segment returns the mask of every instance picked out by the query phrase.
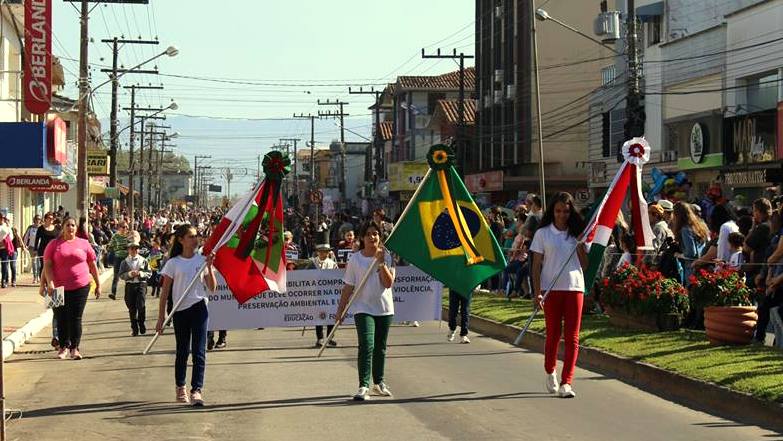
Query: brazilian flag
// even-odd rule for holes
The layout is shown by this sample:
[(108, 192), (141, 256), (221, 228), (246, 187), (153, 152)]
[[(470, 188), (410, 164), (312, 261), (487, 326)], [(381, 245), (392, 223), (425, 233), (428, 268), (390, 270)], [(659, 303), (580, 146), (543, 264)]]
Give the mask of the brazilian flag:
[(434, 145), (427, 155), (430, 169), (400, 218), (385, 245), (404, 259), (462, 295), (469, 296), (477, 285), (506, 268), (504, 256), (486, 221), (453, 166), (454, 154), (450, 147), (443, 145)]

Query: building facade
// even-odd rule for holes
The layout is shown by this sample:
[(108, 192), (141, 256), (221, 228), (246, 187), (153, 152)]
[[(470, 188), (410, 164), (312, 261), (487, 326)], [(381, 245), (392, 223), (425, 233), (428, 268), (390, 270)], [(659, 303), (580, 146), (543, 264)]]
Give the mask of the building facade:
[[(466, 170), (466, 177), (474, 174), (473, 181), (496, 182), (500, 173), (502, 180), (483, 196), (494, 204), (512, 203), (528, 192), (540, 192), (539, 165), (543, 160), (547, 193), (566, 191), (583, 194), (587, 189), (588, 109), (590, 92), (600, 85), (599, 61), (609, 56), (607, 49), (549, 21), (537, 23), (543, 141), (543, 149), (538, 148), (533, 62), (531, 2), (522, 0), (476, 0), (476, 93), (477, 97), (475, 146), (467, 162), (473, 166)], [(586, 32), (593, 27), (594, 6), (588, 2), (552, 2), (545, 6), (550, 16)]]

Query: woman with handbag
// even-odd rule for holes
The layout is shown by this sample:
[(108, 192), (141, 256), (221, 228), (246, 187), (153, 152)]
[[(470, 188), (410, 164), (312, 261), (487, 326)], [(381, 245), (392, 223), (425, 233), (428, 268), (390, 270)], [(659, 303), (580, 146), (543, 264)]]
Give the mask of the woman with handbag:
[(60, 237), (50, 242), (44, 252), (44, 272), (49, 293), (53, 293), (56, 287), (61, 287), (64, 291), (64, 305), (54, 310), (57, 317), (58, 334), (61, 347), (58, 353), (58, 358), (63, 359), (69, 356), (75, 360), (80, 360), (82, 356), (79, 349), (82, 332), (82, 318), (90, 288), (91, 277), (95, 284), (95, 295), (96, 299), (100, 297), (101, 289), (96, 262), (96, 256), (92, 247), (89, 242), (76, 236), (77, 224), (75, 218), (67, 217), (62, 221), (63, 228)]

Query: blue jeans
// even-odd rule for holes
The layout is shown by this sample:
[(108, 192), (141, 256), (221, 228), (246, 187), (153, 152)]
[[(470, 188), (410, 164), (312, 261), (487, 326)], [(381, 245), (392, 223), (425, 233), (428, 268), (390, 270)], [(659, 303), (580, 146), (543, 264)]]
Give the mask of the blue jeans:
[(30, 251), (31, 258), (32, 262), (32, 268), (33, 276), (36, 281), (40, 278), (40, 274), (42, 269), (42, 260), (37, 255), (35, 251)]
[[(514, 260), (509, 262), (504, 271), (504, 290), (507, 297), (510, 297), (511, 290), (521, 294), (522, 284), (526, 282), (529, 272), (529, 268), (526, 263), (518, 260)], [(510, 277), (512, 273), (514, 276), (514, 282), (512, 288), (512, 281)]]
[(468, 330), (470, 315), (470, 306), (472, 295), (466, 297), (455, 291), (450, 289), (449, 294), (449, 328), (452, 332), (456, 330), (457, 324), (457, 314), (460, 313), (460, 336), (464, 336), (468, 335)]
[(192, 351), (192, 360), (191, 391), (202, 389), (204, 383), (208, 318), (208, 310), (205, 302), (201, 301), (187, 309), (175, 313), (173, 317), (176, 343), (175, 382), (178, 387), (185, 387), (188, 357)]
[(125, 257), (120, 258), (115, 256), (113, 264), (113, 276), (111, 293), (116, 296), (117, 288), (119, 277), (119, 272), (120, 266)]
[(0, 270), (2, 278), (2, 286), (4, 287), (8, 284), (9, 278), (9, 269), (10, 265), (9, 264), (10, 256), (7, 249), (3, 248), (4, 249), (0, 249)]

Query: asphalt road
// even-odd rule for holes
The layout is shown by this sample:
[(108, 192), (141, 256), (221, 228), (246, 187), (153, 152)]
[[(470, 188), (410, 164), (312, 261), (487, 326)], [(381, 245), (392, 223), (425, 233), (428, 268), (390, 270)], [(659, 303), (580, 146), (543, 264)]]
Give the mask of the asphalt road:
[[(420, 327), (394, 326), (391, 331), (386, 377), (394, 398), (376, 397), (362, 404), (348, 399), (357, 390), (355, 329), (346, 328), (338, 334), (340, 347), (326, 350), (323, 359), (315, 359), (313, 330), (301, 337), (301, 328), (229, 331), (228, 348), (208, 353), (204, 408), (193, 408), (174, 403), (174, 340), (169, 330), (147, 356), (139, 355), (150, 337), (131, 337), (122, 298), (114, 301), (104, 299), (88, 302), (82, 349), (84, 361), (57, 360), (48, 346), (47, 330), (5, 363), (6, 406), (13, 411), (8, 427), (8, 440), (326, 440), (659, 440), (706, 441), (783, 440), (783, 436), (755, 427), (732, 422), (678, 405), (602, 375), (578, 369), (573, 387), (579, 396), (568, 401), (544, 393), (543, 357), (476, 334), (469, 345), (446, 342), (446, 328), (432, 321)], [(149, 300), (148, 316), (156, 318), (157, 303)]]

